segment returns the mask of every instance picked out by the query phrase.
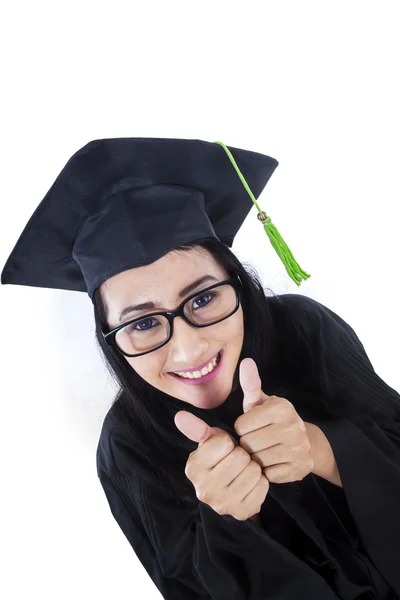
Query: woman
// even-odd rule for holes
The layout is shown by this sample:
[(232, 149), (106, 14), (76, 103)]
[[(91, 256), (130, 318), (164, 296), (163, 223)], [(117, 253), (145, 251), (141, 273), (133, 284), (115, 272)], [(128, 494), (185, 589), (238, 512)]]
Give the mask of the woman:
[[(72, 157), (27, 225), (3, 271), (2, 282), (86, 291), (93, 301), (97, 338), (105, 363), (121, 388), (103, 423), (97, 451), (98, 474), (112, 512), (133, 549), (164, 598), (271, 599), (400, 598), (400, 578), (397, 566), (400, 553), (400, 440), (399, 395), (377, 376), (352, 328), (328, 308), (304, 295), (267, 296), (255, 271), (244, 267), (228, 248), (252, 205), (220, 146), (199, 140), (125, 139), (92, 141)], [(272, 158), (231, 147), (237, 169), (258, 197), (278, 163)], [(28, 259), (24, 248), (37, 249)]]

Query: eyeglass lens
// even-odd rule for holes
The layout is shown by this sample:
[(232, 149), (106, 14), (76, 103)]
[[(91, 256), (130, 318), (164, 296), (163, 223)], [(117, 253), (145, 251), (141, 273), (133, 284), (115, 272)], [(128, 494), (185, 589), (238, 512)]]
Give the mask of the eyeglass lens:
[[(159, 346), (168, 338), (170, 329), (168, 319), (161, 315), (154, 315), (141, 317), (118, 331), (115, 340), (120, 349), (128, 354), (134, 354), (149, 351)], [(184, 306), (184, 313), (191, 322), (200, 325), (209, 325), (230, 315), (236, 309), (237, 299), (235, 290), (231, 285), (226, 284), (204, 292), (189, 300)]]

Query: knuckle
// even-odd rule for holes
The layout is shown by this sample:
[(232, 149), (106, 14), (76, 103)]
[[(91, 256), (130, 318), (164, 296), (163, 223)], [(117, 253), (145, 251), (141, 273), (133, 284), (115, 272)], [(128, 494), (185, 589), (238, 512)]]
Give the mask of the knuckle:
[(247, 519), (251, 514), (250, 510), (248, 508), (245, 504), (243, 504), (239, 506), (231, 513), (237, 520), (243, 521)]
[(235, 447), (235, 443), (231, 437), (230, 435), (225, 432), (218, 434), (219, 438), (220, 436), (221, 443), (223, 443), (224, 449), (227, 451), (232, 451)]
[(184, 472), (185, 472), (186, 477), (187, 477), (190, 479), (192, 475), (193, 467), (192, 463), (190, 463), (189, 460), (186, 464)]
[(262, 471), (262, 469), (261, 465), (257, 462), (251, 459), (248, 467), (249, 467), (253, 470), (255, 475), (257, 474), (261, 475)]
[(280, 407), (281, 406), (283, 411), (287, 412), (288, 411), (292, 411), (293, 409), (294, 408), (292, 403), (287, 399), (283, 399), (280, 403)]
[(285, 400), (278, 405), (277, 404), (276, 410), (279, 411), (281, 418), (286, 418), (286, 419), (290, 417), (292, 413), (292, 408), (293, 406), (289, 401)]
[(298, 423), (300, 428), (302, 432), (306, 432), (307, 430), (306, 426), (303, 420), (299, 417), (298, 419)]
[(236, 446), (233, 451), (235, 454), (235, 458), (239, 460), (240, 459), (241, 461), (249, 463), (251, 460), (251, 458), (247, 451), (241, 446)]
[(216, 512), (221, 515), (229, 514), (228, 510), (225, 504), (226, 503), (221, 502), (214, 504), (213, 508), (215, 511)]
[(208, 490), (204, 488), (202, 489), (200, 489), (196, 490), (196, 494), (199, 500), (203, 502), (208, 504), (210, 499), (210, 495), (209, 490)]
[(185, 475), (191, 480), (193, 480), (199, 468), (199, 465), (197, 459), (196, 461), (197, 456), (195, 455), (190, 455), (185, 467)]
[(236, 445), (232, 438), (227, 434), (222, 439), (221, 446), (222, 444), (223, 449), (225, 452), (225, 454), (230, 454), (236, 447)]
[(261, 486), (263, 487), (267, 490), (269, 489), (270, 483), (264, 472), (262, 477), (260, 481), (261, 481)]

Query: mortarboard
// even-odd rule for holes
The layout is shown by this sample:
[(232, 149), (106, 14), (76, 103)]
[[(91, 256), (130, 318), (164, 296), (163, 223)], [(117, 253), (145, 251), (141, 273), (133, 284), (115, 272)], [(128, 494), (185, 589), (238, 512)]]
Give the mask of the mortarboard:
[(1, 274), (1, 283), (61, 289), (86, 292), (92, 300), (95, 289), (104, 281), (122, 271), (152, 263), (179, 245), (208, 237), (216, 237), (229, 247), (254, 203), (259, 211), (258, 217), (289, 275), (296, 284), (310, 276), (301, 269), (269, 217), (259, 208), (256, 200), (264, 188), (278, 164), (277, 160), (260, 153), (226, 146), (221, 142), (210, 142), (192, 139), (142, 138), (110, 138), (94, 140), (85, 145), (70, 158), (28, 221), (8, 259)]

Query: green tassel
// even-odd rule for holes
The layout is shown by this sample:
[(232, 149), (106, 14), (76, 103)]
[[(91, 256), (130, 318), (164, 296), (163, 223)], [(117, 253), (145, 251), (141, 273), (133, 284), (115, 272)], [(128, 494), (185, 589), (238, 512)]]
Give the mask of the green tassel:
[(298, 264), (286, 243), (281, 236), (275, 225), (271, 222), (271, 218), (266, 216), (265, 212), (261, 212), (256, 216), (264, 224), (264, 229), (267, 234), (272, 245), (283, 263), (290, 278), (299, 286), (302, 279), (305, 280), (312, 276), (306, 273)]
[(265, 212), (260, 209), (254, 196), (243, 175), (239, 169), (229, 149), (221, 142), (213, 142), (221, 145), (223, 147), (243, 184), (257, 208), (260, 213), (256, 216), (261, 222), (273, 247), (283, 263), (288, 274), (297, 286), (300, 286), (301, 279), (305, 280), (312, 276), (307, 273), (300, 267), (286, 243), (283, 239), (275, 225), (271, 222), (271, 218), (267, 216)]

